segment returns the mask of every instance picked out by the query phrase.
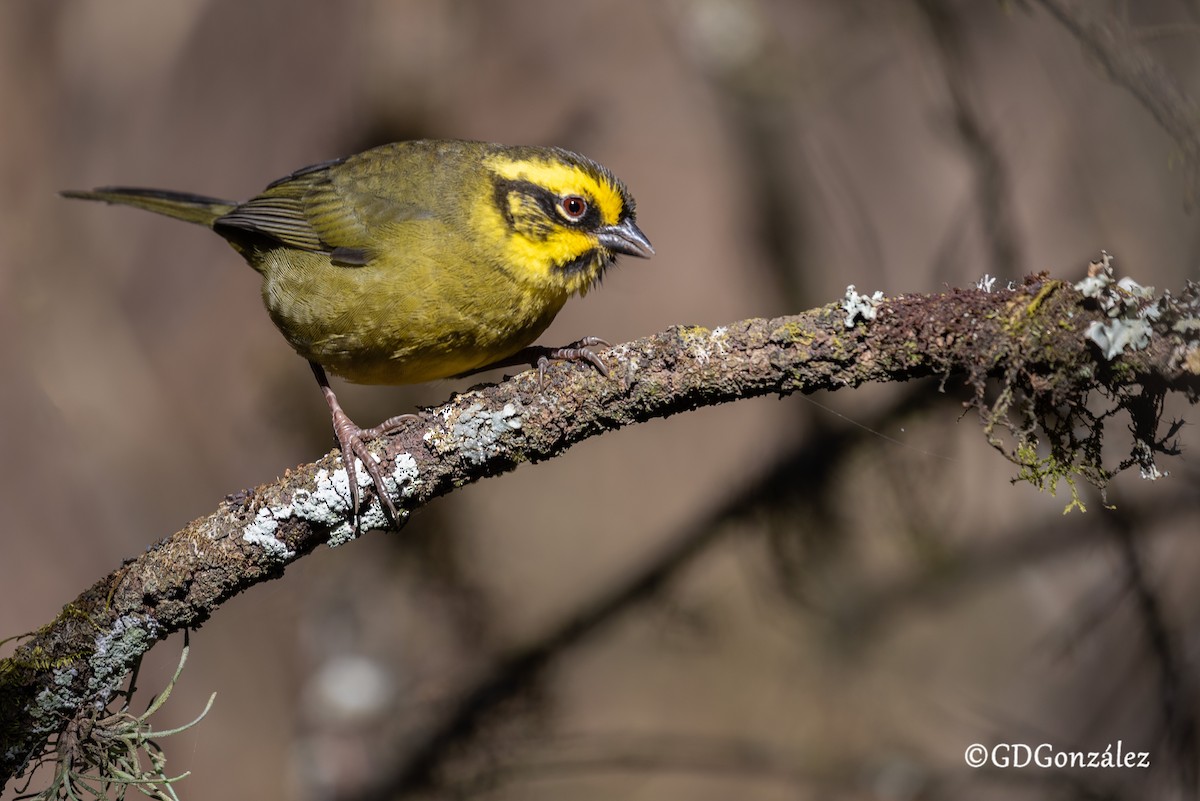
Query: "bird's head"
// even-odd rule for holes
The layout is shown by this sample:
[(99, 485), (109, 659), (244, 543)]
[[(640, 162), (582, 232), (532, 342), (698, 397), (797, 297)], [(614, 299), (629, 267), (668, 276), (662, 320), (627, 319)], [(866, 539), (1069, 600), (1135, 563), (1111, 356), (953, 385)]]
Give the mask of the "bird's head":
[(602, 277), (604, 271), (620, 253), (645, 258), (655, 253), (649, 241), (635, 223), (635, 202), (623, 183), (602, 166), (578, 154), (558, 148), (511, 147), (499, 149), (486, 159), (494, 187), (494, 200), (506, 231), (505, 262), (519, 278), (581, 295)]

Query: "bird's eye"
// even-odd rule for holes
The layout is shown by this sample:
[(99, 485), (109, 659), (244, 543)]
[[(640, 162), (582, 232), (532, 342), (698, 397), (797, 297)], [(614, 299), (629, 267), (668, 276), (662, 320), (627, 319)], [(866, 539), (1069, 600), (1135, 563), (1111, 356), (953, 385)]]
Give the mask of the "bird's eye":
[(559, 204), (562, 211), (565, 216), (572, 221), (576, 221), (582, 218), (586, 213), (588, 209), (587, 201), (578, 196), (568, 196), (561, 199)]

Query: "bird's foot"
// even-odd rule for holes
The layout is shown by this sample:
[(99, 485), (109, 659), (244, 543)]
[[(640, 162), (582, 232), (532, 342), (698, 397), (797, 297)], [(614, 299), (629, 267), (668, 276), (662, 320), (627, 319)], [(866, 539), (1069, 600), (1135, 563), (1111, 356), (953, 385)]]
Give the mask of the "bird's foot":
[(389, 522), (396, 528), (400, 528), (400, 514), (388, 493), (379, 462), (366, 446), (367, 441), (393, 433), (409, 421), (417, 419), (417, 415), (403, 414), (388, 419), (376, 426), (366, 429), (360, 427), (351, 420), (341, 407), (322, 368), (315, 363), (310, 363), (330, 409), (332, 423), (346, 472), (351, 496), (352, 514), (356, 530), (360, 528), (360, 496), (356, 462), (360, 461), (372, 480), (375, 492)]
[(611, 347), (610, 343), (598, 337), (588, 336), (580, 339), (566, 346), (558, 348), (544, 348), (538, 349), (541, 353), (536, 363), (538, 371), (539, 387), (544, 386), (545, 370), (551, 361), (587, 362), (600, 372), (604, 377), (608, 377), (609, 373), (605, 364), (591, 348), (596, 346)]
[(406, 414), (393, 417), (374, 427), (363, 429), (350, 420), (334, 399), (331, 408), (333, 426), (347, 475), (351, 495), (352, 511), (356, 529), (360, 526), (360, 494), (357, 472), (357, 463), (361, 462), (371, 479), (378, 499), (383, 508), (387, 518), (394, 528), (400, 528), (400, 515), (387, 490), (379, 462), (366, 446), (366, 442), (394, 432), (410, 420), (417, 419), (416, 415)]
[(610, 343), (598, 337), (588, 336), (563, 347), (553, 348), (542, 346), (529, 346), (508, 357), (454, 376), (456, 378), (470, 377), (479, 373), (503, 367), (526, 365), (536, 367), (538, 371), (539, 388), (544, 388), (545, 368), (553, 361), (585, 361), (591, 365), (605, 377), (609, 375), (607, 367), (595, 352), (589, 349), (596, 346), (612, 347)]

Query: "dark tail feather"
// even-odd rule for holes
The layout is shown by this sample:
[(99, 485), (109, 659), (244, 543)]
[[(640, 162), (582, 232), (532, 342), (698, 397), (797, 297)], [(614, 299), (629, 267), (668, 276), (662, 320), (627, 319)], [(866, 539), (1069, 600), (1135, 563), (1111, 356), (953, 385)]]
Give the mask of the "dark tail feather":
[(187, 193), (150, 189), (119, 187), (102, 187), (92, 191), (61, 191), (63, 197), (102, 201), (107, 203), (131, 206), (211, 228), (216, 219), (232, 211), (238, 203)]

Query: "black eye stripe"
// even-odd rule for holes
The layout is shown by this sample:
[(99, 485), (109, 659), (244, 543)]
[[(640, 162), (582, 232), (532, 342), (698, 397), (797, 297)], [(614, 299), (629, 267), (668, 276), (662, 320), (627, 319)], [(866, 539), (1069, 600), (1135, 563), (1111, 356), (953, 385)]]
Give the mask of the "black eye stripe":
[(533, 199), (548, 217), (570, 227), (593, 230), (601, 227), (600, 215), (596, 204), (587, 194), (580, 192), (571, 194), (578, 196), (587, 203), (587, 210), (579, 219), (571, 220), (560, 207), (561, 198), (543, 187), (530, 181), (499, 179), (496, 182), (496, 194), (497, 204), (510, 224), (513, 222), (507, 198), (514, 192), (522, 194)]

